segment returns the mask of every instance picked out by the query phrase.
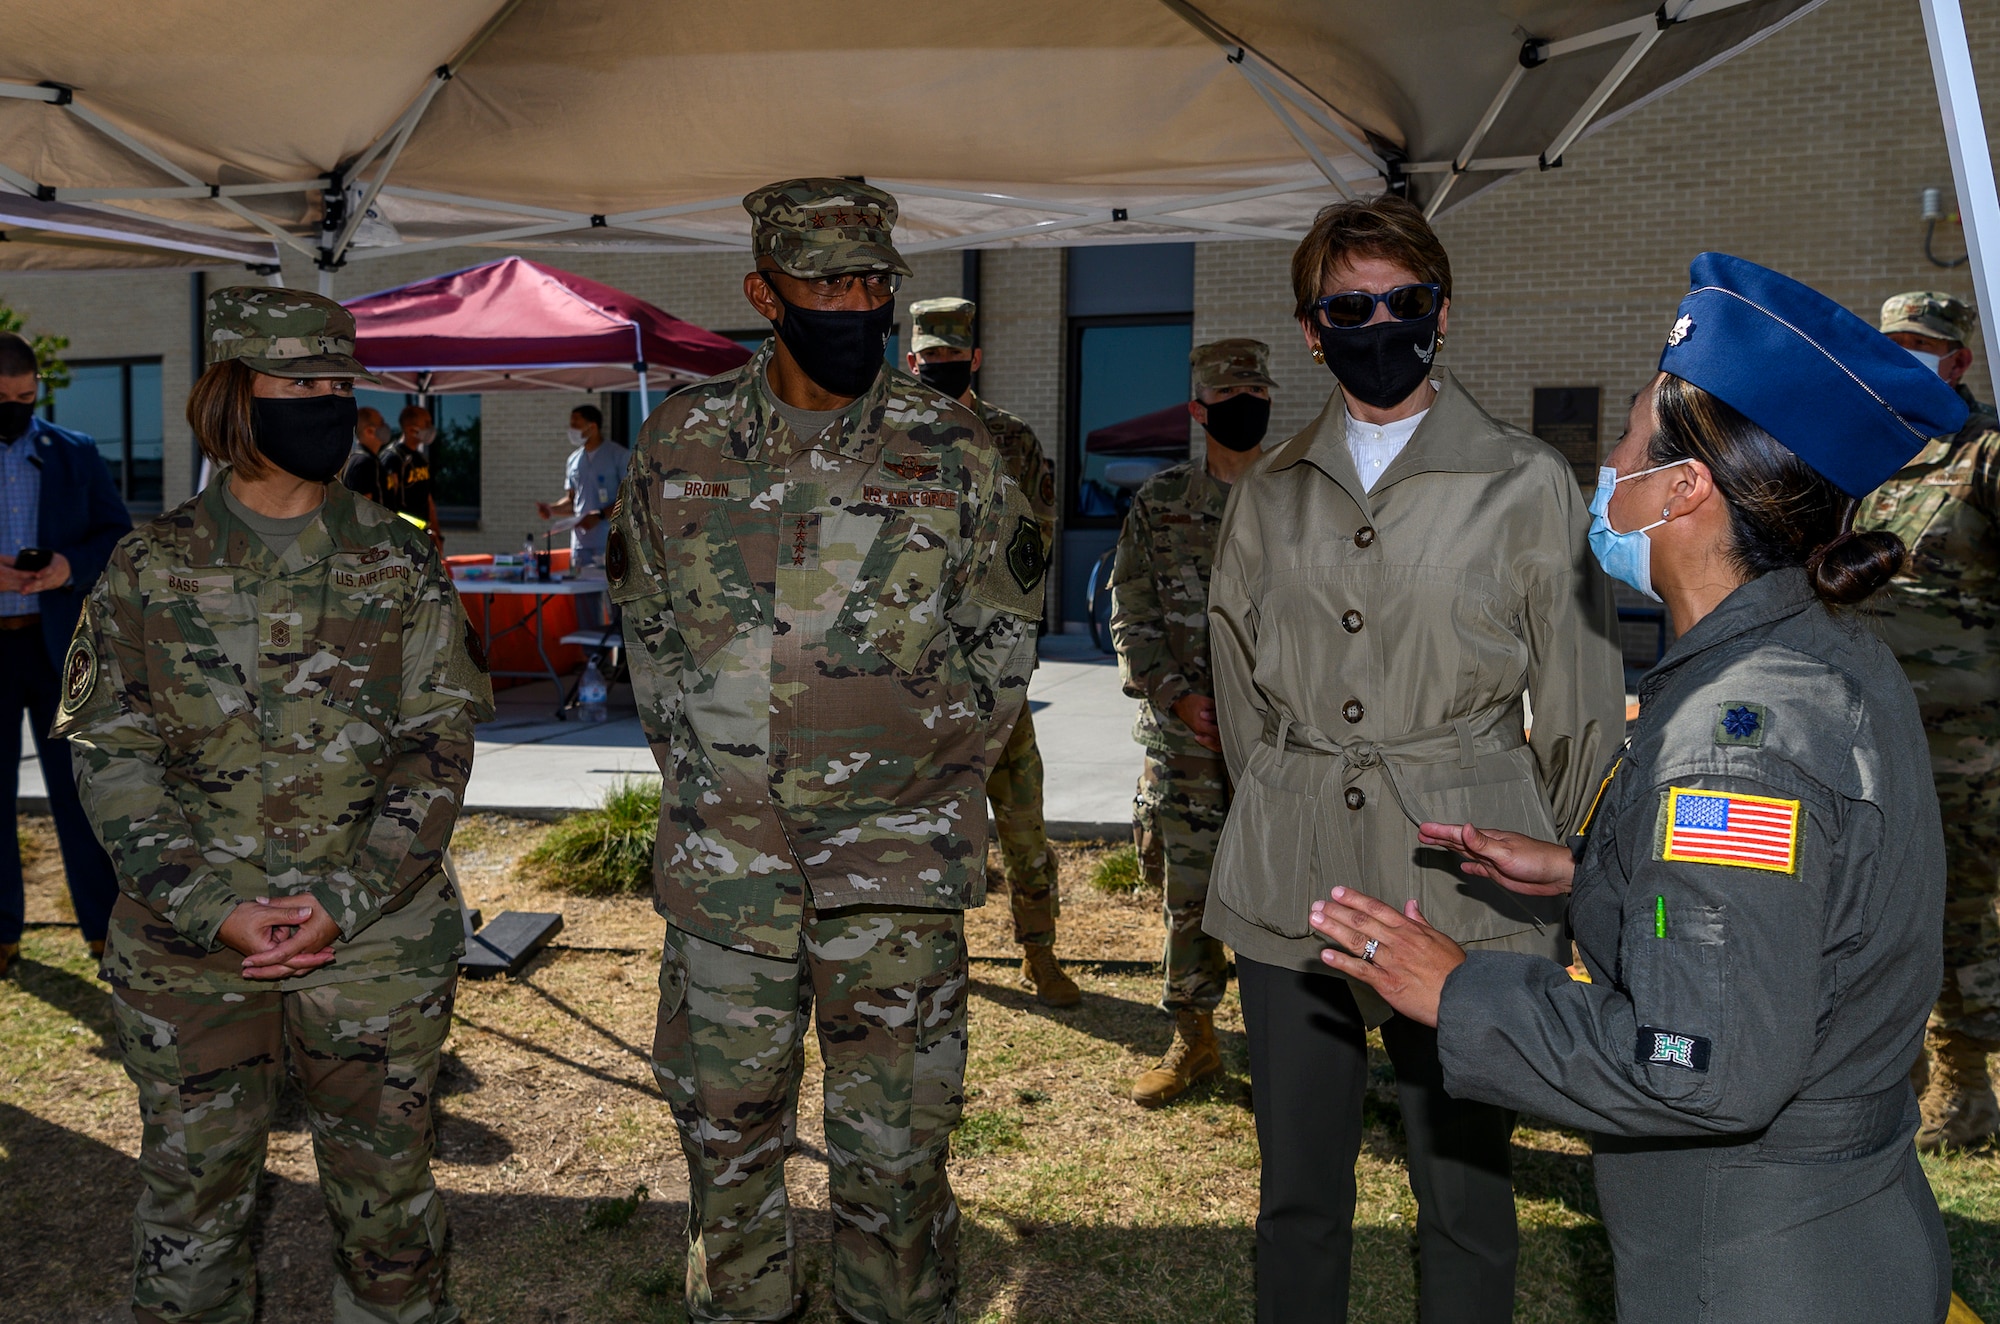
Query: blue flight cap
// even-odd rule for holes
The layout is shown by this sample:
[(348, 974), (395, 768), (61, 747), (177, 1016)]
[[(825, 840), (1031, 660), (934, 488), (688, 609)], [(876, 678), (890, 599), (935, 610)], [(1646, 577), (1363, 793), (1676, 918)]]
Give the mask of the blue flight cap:
[(1690, 291), (1683, 299), (1659, 361), (1659, 368), (1711, 393), (1750, 419), (1847, 495), (1862, 498), (1897, 471), (1933, 437), (1956, 434), (1966, 422), (1968, 408), (1952, 388), (1900, 346), (1825, 295), (1783, 275), (1737, 257), (1707, 251), (1690, 263)]

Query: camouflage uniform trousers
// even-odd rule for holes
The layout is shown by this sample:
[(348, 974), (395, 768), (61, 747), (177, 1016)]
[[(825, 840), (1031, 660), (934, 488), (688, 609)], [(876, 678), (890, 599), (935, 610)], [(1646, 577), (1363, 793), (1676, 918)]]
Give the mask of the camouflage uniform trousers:
[(824, 1067), (823, 1105), (833, 1219), (833, 1283), (838, 1306), (865, 1324), (954, 1321), (959, 1211), (945, 1172), (949, 1138), (961, 1119), (966, 1048), (967, 962), (962, 912), (851, 907), (803, 915), (803, 949), (795, 958), (771, 958), (728, 949), (669, 926), (663, 954), (653, 1070), (672, 1109), (691, 1172), (686, 1297), (690, 1320), (778, 1320), (795, 1308), (798, 1288), (783, 1162), (793, 1148), (808, 1017), (816, 1024)]
[(1148, 747), (1135, 800), (1134, 832), (1142, 879), (1162, 890), (1166, 931), (1164, 954), (1165, 983), (1161, 1006), (1170, 1012), (1182, 1009), (1212, 1010), (1221, 1002), (1227, 984), (1228, 952), (1221, 942), (1202, 931), (1211, 867), (1229, 803), (1226, 769), (1222, 757), (1204, 750), (1167, 752)]
[(447, 966), (288, 991), (229, 993), (115, 991), (114, 1011), (125, 1070), (138, 1087), (143, 1125), (140, 1166), (145, 1185), (134, 1220), (133, 1308), (137, 1321), (248, 1322), (256, 1313), (256, 1272), (248, 1233), (282, 1078), (288, 1070), (304, 1092), (323, 1196), (335, 1236), (334, 1324), (449, 1324), (460, 1316), (445, 1296), (445, 1214), (429, 1168), (435, 1141), (433, 1091), (455, 992), (456, 968)]
[(1992, 733), (1967, 734), (1941, 730), (1929, 721), (1934, 775), (1944, 827), (1947, 867), (1944, 943), (1944, 983), (1932, 1019), (1932, 1025), (2000, 1045), (2000, 767), (1995, 767), (2000, 743)]
[(989, 775), (986, 790), (995, 820), (995, 833), (1004, 864), (1016, 943), (1053, 944), (1060, 905), (1056, 860), (1048, 840), (1043, 812), (1044, 766), (1036, 742), (1031, 714), (1024, 705), (1006, 746)]

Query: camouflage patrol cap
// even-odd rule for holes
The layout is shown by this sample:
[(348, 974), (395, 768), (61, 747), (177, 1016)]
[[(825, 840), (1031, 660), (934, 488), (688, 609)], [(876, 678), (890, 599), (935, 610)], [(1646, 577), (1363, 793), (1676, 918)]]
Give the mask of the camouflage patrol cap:
[(1268, 388), (1277, 386), (1269, 374), (1269, 347), (1262, 342), (1247, 338), (1231, 338), (1200, 345), (1190, 353), (1194, 389), (1216, 389), (1260, 385)]
[(915, 352), (941, 347), (971, 350), (974, 346), (973, 329), (976, 306), (972, 301), (961, 298), (948, 297), (919, 301), (909, 305), (914, 331), (910, 349)]
[(1968, 343), (1977, 324), (1977, 312), (1972, 306), (1947, 293), (1936, 291), (1915, 291), (1895, 295), (1885, 301), (1881, 309), (1879, 330), (1885, 334), (1904, 332), (1964, 344)]
[(214, 291), (207, 298), (204, 332), (208, 365), (239, 358), (257, 372), (293, 378), (369, 377), (366, 370), (354, 356), (356, 331), (352, 314), (340, 304), (320, 295), (289, 289), (254, 286), (235, 286)]
[(803, 278), (846, 273), (889, 272), (910, 276), (911, 268), (894, 246), (890, 235), (900, 212), (897, 202), (888, 193), (860, 182), (834, 178), (803, 178), (770, 184), (745, 196), (742, 203), (752, 220), (753, 251), (757, 257), (771, 257), (783, 273)]

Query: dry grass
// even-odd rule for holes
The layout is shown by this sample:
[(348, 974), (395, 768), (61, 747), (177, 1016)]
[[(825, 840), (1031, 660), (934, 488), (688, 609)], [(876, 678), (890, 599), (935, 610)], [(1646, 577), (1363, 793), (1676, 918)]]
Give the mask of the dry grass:
[[(983, 1322), (1249, 1320), (1257, 1162), (1240, 1017), (1233, 996), (1219, 1014), (1228, 1070), (1175, 1107), (1146, 1113), (1125, 1101), (1127, 1083), (1163, 1050), (1170, 1034), (1154, 978), (1136, 964), (1156, 959), (1163, 931), (1152, 895), (1106, 896), (1085, 882), (1109, 846), (1063, 847), (1064, 908), (1059, 949), (1087, 991), (1081, 1007), (1053, 1013), (1032, 1002), (1006, 960), (975, 961), (967, 1116), (952, 1170), (964, 1208), (964, 1318)], [(643, 900), (560, 895), (523, 876), (516, 864), (548, 827), (485, 816), (464, 823), (454, 850), (471, 895), (484, 910), (561, 909), (566, 932), (520, 979), (463, 984), (443, 1083), (439, 1175), (454, 1221), (453, 1293), (473, 1322), (678, 1321), (686, 1168), (648, 1068), (660, 923)], [(118, 1320), (131, 1247), (125, 1220), (136, 1195), (137, 1113), (112, 1049), (104, 999), (72, 930), (31, 928), (21, 980), (0, 985), (0, 1221), (10, 1235), (0, 1266), (0, 1315), (11, 1321)], [(1525, 1322), (1612, 1321), (1608, 1259), (1578, 1138), (1524, 1126), (1515, 1149), (1524, 1237), (1519, 1318)], [(1394, 1091), (1380, 1055), (1361, 1161), (1353, 1319), (1414, 1320), (1413, 1203), (1403, 1176)], [(330, 1273), (308, 1139), (296, 1105), (273, 1133), (258, 1249), (267, 1320), (326, 1320)], [(1961, 1289), (1989, 1318), (2000, 1309), (2000, 1159), (1988, 1154), (1927, 1165), (1952, 1225)], [(829, 1321), (824, 1137), (808, 1106), (791, 1175), (810, 1321)], [(65, 918), (45, 821), (24, 820), (32, 921)], [(1004, 958), (1012, 952), (1005, 895), (968, 918), (973, 953)]]

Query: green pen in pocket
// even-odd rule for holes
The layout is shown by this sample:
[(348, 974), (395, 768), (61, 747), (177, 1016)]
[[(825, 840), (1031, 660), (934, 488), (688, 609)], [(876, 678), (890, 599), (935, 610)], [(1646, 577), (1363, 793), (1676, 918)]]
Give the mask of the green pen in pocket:
[(1665, 900), (1663, 895), (1656, 895), (1655, 916), (1655, 934), (1656, 938), (1664, 939), (1667, 935), (1667, 925)]

